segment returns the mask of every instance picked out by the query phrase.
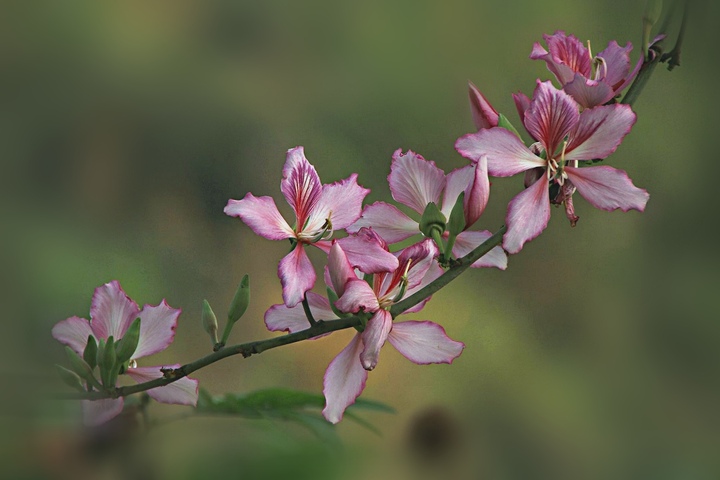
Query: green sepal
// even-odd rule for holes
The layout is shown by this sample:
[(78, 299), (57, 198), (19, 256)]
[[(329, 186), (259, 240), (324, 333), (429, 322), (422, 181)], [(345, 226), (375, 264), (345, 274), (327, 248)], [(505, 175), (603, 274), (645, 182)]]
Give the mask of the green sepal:
[(337, 316), (341, 318), (349, 316), (350, 314), (342, 312), (336, 307), (335, 303), (339, 298), (335, 292), (329, 287), (326, 288), (329, 303), (332, 310)]
[(81, 378), (85, 380), (90, 384), (98, 389), (102, 389), (101, 385), (93, 375), (93, 370), (84, 359), (68, 346), (66, 346), (65, 349), (68, 360), (70, 364), (70, 369), (74, 372)]
[(83, 392), (86, 390), (83, 386), (81, 377), (74, 372), (59, 365), (55, 365), (57, 371), (61, 379), (64, 383), (70, 387)]
[(499, 114), (498, 122), (497, 126), (505, 129), (515, 134), (518, 138), (522, 140), (521, 136), (509, 120), (503, 114)]
[(446, 219), (438, 207), (434, 202), (430, 202), (426, 206), (419, 224), (420, 230), (426, 237), (433, 238), (432, 230), (437, 230), (440, 235), (445, 232), (446, 223)]
[(131, 359), (137, 348), (139, 342), (140, 334), (141, 319), (138, 316), (132, 323), (122, 338), (115, 344), (116, 362), (117, 365), (123, 364)]
[(218, 324), (216, 316), (209, 303), (206, 299), (203, 300), (202, 313), (201, 315), (203, 328), (210, 337), (214, 346), (218, 343)]
[(462, 192), (458, 197), (450, 214), (447, 226), (450, 235), (456, 236), (464, 230), (466, 226), (464, 207), (464, 200), (465, 192)]
[(96, 366), (102, 370), (104, 363), (104, 352), (106, 344), (106, 340), (101, 338), (102, 339), (98, 339), (96, 353)]
[(93, 335), (89, 335), (87, 343), (83, 353), (83, 358), (88, 364), (92, 370), (97, 366), (97, 342)]

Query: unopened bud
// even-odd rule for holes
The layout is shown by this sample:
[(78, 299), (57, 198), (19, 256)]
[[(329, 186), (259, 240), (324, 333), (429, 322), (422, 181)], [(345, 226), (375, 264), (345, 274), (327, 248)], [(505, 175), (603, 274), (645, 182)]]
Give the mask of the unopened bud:
[(246, 274), (242, 279), (236, 291), (228, 312), (228, 322), (233, 323), (240, 319), (244, 314), (247, 309), (250, 302), (250, 297), (249, 276)]
[(249, 276), (246, 274), (242, 279), (237, 289), (228, 311), (227, 320), (220, 343), (216, 345), (224, 346), (228, 339), (234, 324), (238, 320), (245, 314), (250, 302), (250, 297)]
[(433, 230), (434, 230), (441, 235), (445, 232), (446, 220), (444, 216), (438, 207), (434, 202), (427, 203), (427, 205), (423, 213), (419, 226), (420, 230), (426, 237), (433, 238)]
[(107, 388), (115, 386), (118, 373), (118, 369), (116, 365), (117, 356), (116, 355), (114, 337), (110, 336), (104, 346), (101, 360), (99, 363), (100, 371), (100, 375), (103, 385)]
[(83, 387), (81, 378), (74, 372), (63, 367), (59, 365), (55, 365), (57, 371), (62, 381), (67, 385), (77, 390), (81, 391), (85, 391), (84, 387)]
[(83, 353), (83, 358), (92, 370), (97, 364), (97, 342), (93, 335), (89, 335), (87, 343)]
[(140, 334), (141, 319), (138, 316), (132, 323), (125, 333), (121, 340), (118, 341), (115, 346), (116, 358), (116, 364), (123, 364), (129, 361), (136, 350), (139, 342)]
[(447, 226), (450, 235), (456, 236), (464, 230), (466, 226), (464, 207), (464, 200), (465, 194), (463, 191), (458, 197), (454, 206), (450, 214)]
[(472, 82), (468, 82), (469, 90), (469, 96), (473, 120), (478, 130), (491, 128), (498, 125), (498, 113)]
[(202, 315), (201, 313), (203, 327), (210, 337), (214, 345), (218, 343), (218, 324), (216, 316), (207, 300), (203, 300)]
[(663, 5), (662, 0), (647, 0), (645, 10), (643, 16), (643, 22), (651, 26), (655, 25), (658, 21), (662, 13)]

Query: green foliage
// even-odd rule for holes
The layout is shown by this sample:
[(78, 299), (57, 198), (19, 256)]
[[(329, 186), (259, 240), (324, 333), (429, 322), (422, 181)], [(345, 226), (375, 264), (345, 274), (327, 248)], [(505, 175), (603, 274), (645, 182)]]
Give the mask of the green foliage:
[[(295, 422), (307, 428), (321, 440), (329, 442), (336, 442), (337, 438), (334, 426), (323, 418), (320, 412), (326, 402), (322, 395), (281, 388), (275, 388), (260, 390), (243, 395), (239, 395), (230, 393), (213, 397), (207, 390), (201, 388), (196, 410), (198, 414), (235, 416), (250, 419), (276, 419)], [(367, 421), (357, 415), (357, 410), (364, 410), (388, 413), (396, 413), (393, 408), (385, 404), (372, 400), (358, 399), (355, 404), (351, 405), (345, 413), (345, 417), (373, 432), (380, 435), (380, 431)]]

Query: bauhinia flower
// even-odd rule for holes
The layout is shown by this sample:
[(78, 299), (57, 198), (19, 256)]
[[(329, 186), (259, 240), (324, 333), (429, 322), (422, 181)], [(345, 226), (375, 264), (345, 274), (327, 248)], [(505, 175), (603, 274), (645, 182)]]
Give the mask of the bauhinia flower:
[[(373, 275), (372, 286), (355, 275), (339, 244), (334, 245), (329, 255), (328, 268), (330, 279), (339, 298), (335, 305), (341, 312), (356, 313), (362, 312), (373, 313), (362, 333), (358, 333), (350, 343), (330, 364), (325, 375), (323, 392), (326, 398), (326, 406), (322, 413), (328, 421), (335, 423), (341, 420), (344, 410), (362, 393), (368, 372), (377, 365), (381, 348), (387, 340), (405, 357), (417, 364), (450, 363), (461, 354), (465, 344), (450, 339), (440, 325), (426, 321), (407, 321), (394, 323), (389, 310), (395, 303), (417, 291), (434, 278), (428, 271), (436, 268), (433, 260), (437, 253), (436, 248), (430, 240), (425, 240), (401, 251), (398, 255), (400, 265), (396, 271)], [(423, 307), (425, 302), (421, 302), (407, 312), (417, 312)]]
[[(178, 317), (182, 310), (171, 308), (164, 300), (157, 306), (145, 305), (142, 310), (124, 292), (116, 280), (95, 289), (90, 310), (90, 320), (78, 317), (71, 317), (56, 324), (52, 330), (53, 337), (82, 356), (90, 337), (106, 341), (111, 337), (116, 341), (121, 340), (135, 319), (140, 317), (140, 327), (138, 343), (127, 368), (120, 366), (125, 374), (140, 383), (163, 377), (163, 369), (179, 368), (180, 364), (163, 366), (137, 367), (137, 359), (157, 353), (168, 347), (173, 342)], [(198, 380), (185, 377), (165, 386), (153, 388), (146, 392), (158, 402), (196, 406), (198, 397)], [(124, 399), (120, 397), (115, 399), (89, 400), (82, 400), (83, 415), (85, 423), (92, 426), (101, 424), (115, 417), (123, 410)]]
[(642, 55), (632, 70), (629, 54), (633, 47), (629, 41), (625, 47), (620, 47), (616, 41), (611, 41), (607, 48), (594, 57), (589, 48), (586, 48), (574, 35), (566, 35), (564, 31), (557, 31), (552, 35), (543, 35), (549, 51), (544, 49), (538, 42), (534, 44), (530, 58), (545, 61), (549, 70), (553, 73), (561, 84), (563, 89), (585, 108), (590, 108), (607, 103), (628, 86), (636, 76), (642, 64)]
[(336, 183), (323, 185), (315, 169), (305, 158), (302, 146), (288, 150), (280, 189), (296, 215), (294, 226), (290, 226), (280, 214), (272, 197), (256, 197), (249, 193), (241, 200), (230, 200), (224, 210), (227, 215), (240, 217), (256, 234), (271, 240), (291, 239), (293, 250), (281, 260), (278, 267), (278, 273), (282, 286), (284, 303), (291, 307), (297, 305), (314, 285), (316, 278), (314, 269), (303, 247), (330, 238), (334, 230), (344, 229), (355, 221), (360, 215), (363, 200), (370, 191), (357, 184), (357, 174), (353, 174), (346, 179)]
[(550, 215), (550, 201), (549, 184), (558, 190), (553, 199), (554, 203), (564, 203), (568, 216), (574, 224), (577, 219), (572, 208), (572, 194), (575, 189), (596, 208), (610, 211), (615, 209), (643, 211), (650, 195), (645, 190), (635, 187), (625, 172), (608, 166), (592, 166), (578, 169), (579, 162), (605, 158), (614, 152), (637, 119), (629, 106), (620, 104), (586, 109), (581, 113), (577, 104), (568, 94), (553, 87), (550, 83), (538, 81), (532, 102), (525, 97), (516, 97), (516, 102), (523, 113), (523, 123), (527, 131), (538, 142), (528, 149), (515, 134), (503, 128), (492, 128), (463, 136), (456, 143), (456, 148), (463, 156), (478, 161), (487, 156), (489, 175), (501, 177), (511, 176), (524, 171), (529, 171), (527, 188), (510, 202), (506, 219), (507, 231), (504, 237), (504, 249), (511, 253), (518, 253), (526, 242), (538, 236), (546, 228)]
[[(486, 162), (482, 159), (470, 165), (454, 170), (447, 175), (432, 162), (411, 151), (404, 154), (399, 148), (393, 155), (391, 170), (388, 179), (392, 196), (398, 202), (407, 206), (422, 215), (427, 205), (432, 202), (439, 206), (442, 213), (447, 221), (460, 194), (464, 192), (463, 209), (465, 220), (465, 230), (457, 235), (451, 252), (457, 257), (464, 256), (493, 235), (488, 231), (467, 231), (483, 213), (489, 198), (489, 182)], [(361, 216), (355, 223), (347, 228), (347, 232), (356, 232), (365, 227), (370, 227), (389, 243), (397, 243), (420, 233), (419, 223), (411, 218), (394, 206), (383, 202), (377, 202), (365, 207)], [(471, 266), (476, 267), (496, 267), (502, 269), (507, 268), (507, 257), (500, 247), (495, 247)]]

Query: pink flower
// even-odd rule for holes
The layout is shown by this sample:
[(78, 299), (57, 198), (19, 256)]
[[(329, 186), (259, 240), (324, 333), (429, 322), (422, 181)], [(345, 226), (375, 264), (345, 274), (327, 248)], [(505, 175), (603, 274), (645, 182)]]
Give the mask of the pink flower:
[[(465, 193), (463, 203), (466, 229), (472, 226), (484, 211), (489, 197), (489, 184), (486, 161), (482, 159), (468, 166), (456, 169), (446, 175), (434, 162), (425, 160), (422, 156), (411, 151), (404, 154), (400, 148), (393, 155), (391, 170), (388, 180), (393, 198), (422, 215), (428, 203), (436, 202), (447, 221), (460, 193)], [(347, 232), (356, 232), (365, 227), (370, 227), (389, 243), (397, 243), (420, 233), (419, 224), (394, 206), (383, 202), (377, 202), (365, 207), (361, 216), (356, 222), (347, 228)], [(452, 252), (457, 258), (465, 255), (481, 244), (492, 235), (489, 231), (466, 231), (458, 234)], [(496, 247), (472, 265), (474, 267), (494, 267), (505, 269), (507, 265), (507, 257), (500, 247)]]
[[(387, 339), (405, 357), (417, 364), (450, 363), (461, 354), (465, 344), (450, 339), (441, 326), (429, 321), (407, 321), (394, 323), (388, 310), (394, 303), (418, 290), (442, 273), (432, 261), (437, 252), (433, 243), (427, 240), (407, 248), (397, 254), (401, 266), (396, 270), (374, 275), (372, 288), (365, 280), (358, 278), (339, 241), (334, 241), (329, 254), (329, 263), (326, 272), (326, 281), (341, 298), (335, 303), (338, 310), (352, 313), (365, 312), (373, 313), (362, 333), (357, 333), (348, 345), (331, 362), (324, 377), (324, 392), (326, 404), (323, 414), (328, 421), (335, 423), (340, 421), (346, 408), (363, 392), (367, 378), (367, 372), (373, 369), (377, 363), (380, 350)], [(289, 309), (284, 305), (275, 305), (266, 312), (265, 323), (270, 330), (294, 332), (306, 329), (309, 324), (300, 305)], [(325, 320), (337, 319), (327, 299), (309, 291), (308, 302), (314, 318)], [(407, 312), (418, 312), (427, 302), (423, 302)], [(380, 238), (376, 237), (378, 242), (385, 247)]]
[[(324, 389), (326, 404), (323, 414), (328, 421), (335, 423), (340, 421), (344, 411), (360, 394), (364, 387), (368, 371), (374, 369), (377, 364), (381, 348), (387, 340), (405, 357), (417, 364), (440, 363), (450, 363), (461, 354), (465, 345), (449, 338), (442, 327), (432, 322), (409, 321), (394, 323), (389, 310), (396, 302), (420, 289), (439, 274), (433, 260), (438, 251), (429, 239), (400, 251), (398, 257), (400, 265), (396, 271), (374, 275), (372, 286), (355, 275), (340, 246), (335, 244), (329, 256), (328, 270), (334, 289), (340, 297), (335, 306), (341, 311), (352, 313), (364, 312), (373, 313), (362, 333), (358, 333), (350, 343), (330, 364), (325, 374)], [(423, 301), (407, 312), (417, 312), (425, 305)]]
[(590, 108), (607, 103), (628, 86), (637, 74), (642, 64), (642, 56), (631, 71), (629, 54), (633, 47), (629, 41), (625, 47), (620, 47), (616, 41), (611, 41), (606, 49), (600, 52), (596, 57), (573, 35), (567, 35), (562, 31), (557, 31), (552, 35), (544, 35), (543, 37), (548, 46), (549, 52), (538, 43), (534, 44), (530, 58), (545, 61), (549, 70), (553, 73), (561, 84), (563, 89), (585, 108)]
[(559, 190), (554, 202), (565, 203), (567, 213), (572, 222), (577, 220), (572, 207), (572, 194), (575, 189), (596, 208), (610, 211), (619, 208), (625, 211), (632, 209), (643, 211), (649, 197), (647, 192), (634, 186), (625, 172), (608, 166), (578, 168), (579, 161), (603, 159), (613, 153), (634, 124), (636, 117), (628, 105), (601, 106), (579, 112), (578, 104), (567, 94), (553, 87), (550, 83), (538, 81), (531, 103), (525, 96), (516, 96), (516, 102), (522, 106), (524, 127), (537, 142), (529, 150), (516, 135), (503, 128), (494, 128), (463, 136), (456, 143), (456, 149), (464, 156), (479, 162), (486, 155), (490, 175), (504, 177), (526, 171), (526, 189), (510, 202), (506, 219), (508, 230), (504, 237), (504, 249), (511, 253), (519, 253), (524, 243), (538, 236), (547, 225), (550, 214), (550, 199), (548, 183), (558, 185)]
[(281, 216), (272, 197), (256, 197), (249, 193), (241, 200), (230, 200), (224, 210), (227, 215), (240, 217), (257, 234), (270, 240), (280, 240), (291, 239), (294, 243), (292, 251), (281, 260), (277, 271), (283, 288), (283, 301), (290, 307), (297, 305), (303, 298), (304, 294), (312, 288), (316, 279), (315, 271), (303, 247), (307, 244), (313, 244), (331, 236), (333, 231), (345, 228), (359, 217), (363, 199), (370, 191), (356, 184), (357, 174), (353, 174), (346, 179), (337, 183), (322, 185), (315, 168), (306, 160), (302, 146), (288, 150), (281, 183), (281, 191), (295, 213), (296, 218), (293, 228)]
[[(77, 317), (71, 317), (56, 324), (52, 330), (53, 337), (82, 356), (90, 335), (97, 340), (106, 340), (111, 336), (117, 341), (121, 339), (134, 320), (140, 317), (140, 332), (139, 341), (129, 366), (124, 372), (139, 383), (163, 377), (162, 369), (180, 368), (180, 364), (152, 367), (136, 367), (136, 360), (162, 351), (172, 343), (180, 310), (169, 307), (164, 300), (157, 306), (145, 305), (141, 311), (136, 303), (129, 299), (116, 280), (95, 289), (90, 310), (91, 321)], [(184, 377), (168, 385), (151, 389), (146, 392), (154, 399), (164, 403), (190, 405), (196, 405), (198, 396), (198, 380)], [(92, 401), (82, 400), (84, 422), (89, 425), (99, 425), (115, 417), (122, 411), (124, 402), (121, 397), (116, 399), (107, 399)]]

